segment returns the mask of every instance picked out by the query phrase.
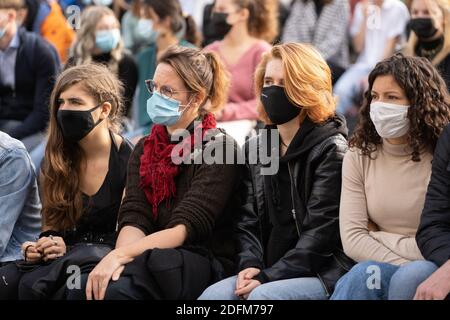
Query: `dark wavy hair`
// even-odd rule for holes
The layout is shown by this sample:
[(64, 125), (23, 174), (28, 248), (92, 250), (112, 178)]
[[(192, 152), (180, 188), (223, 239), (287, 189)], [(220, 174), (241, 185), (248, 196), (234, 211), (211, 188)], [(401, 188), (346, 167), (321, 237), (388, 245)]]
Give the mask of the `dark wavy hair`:
[(360, 111), (358, 124), (349, 142), (349, 147), (355, 147), (361, 150), (363, 155), (371, 157), (372, 153), (377, 150), (377, 146), (382, 144), (382, 139), (378, 134), (370, 117), (371, 92), (375, 80), (378, 76), (391, 75), (404, 91), (410, 103), (410, 107), (407, 116), (410, 122), (410, 128), (407, 134), (407, 144), (412, 149), (412, 161), (420, 161), (420, 153), (425, 147), (433, 154), (438, 139), (443, 129), (450, 121), (450, 97), (445, 82), (437, 71), (427, 59), (419, 57), (411, 57), (398, 53), (378, 63), (369, 75), (369, 86), (364, 95), (364, 101)]

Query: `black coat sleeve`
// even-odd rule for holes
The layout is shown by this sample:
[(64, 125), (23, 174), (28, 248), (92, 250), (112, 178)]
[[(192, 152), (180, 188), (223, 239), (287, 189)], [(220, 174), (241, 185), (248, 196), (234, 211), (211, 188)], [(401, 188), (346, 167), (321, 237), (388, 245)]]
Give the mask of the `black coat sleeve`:
[(45, 129), (49, 118), (49, 99), (58, 74), (60, 70), (60, 62), (56, 51), (52, 45), (41, 39), (36, 41), (34, 56), (34, 71), (35, 77), (34, 100), (33, 110), (25, 119), (22, 124), (18, 126), (11, 131), (10, 135), (18, 139), (22, 139)]
[(251, 169), (249, 165), (247, 165), (244, 171), (242, 185), (243, 199), (243, 203), (240, 208), (236, 224), (237, 252), (238, 250), (238, 271), (240, 271), (250, 267), (261, 269), (263, 268), (263, 248), (261, 244), (260, 231), (261, 233), (260, 220), (255, 206), (256, 202)]
[(438, 141), (433, 160), (431, 179), (428, 188), (420, 225), (416, 237), (418, 245), (424, 257), (440, 266), (450, 259), (450, 124), (444, 129), (443, 133)]
[(290, 250), (279, 260), (275, 264), (268, 268), (263, 270), (256, 278), (262, 282), (277, 281), (277, 280), (311, 276), (315, 276), (327, 261), (339, 243), (339, 212), (341, 181), (341, 175), (342, 163), (347, 147), (346, 143), (338, 141), (337, 142), (326, 145), (319, 158), (315, 170), (312, 176), (313, 180), (310, 196), (306, 201), (306, 218), (303, 223), (301, 232), (295, 248)]

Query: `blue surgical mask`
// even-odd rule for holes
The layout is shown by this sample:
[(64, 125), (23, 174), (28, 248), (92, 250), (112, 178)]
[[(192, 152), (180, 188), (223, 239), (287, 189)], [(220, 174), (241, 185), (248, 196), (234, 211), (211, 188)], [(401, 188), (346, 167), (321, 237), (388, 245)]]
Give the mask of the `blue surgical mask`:
[(153, 24), (152, 20), (148, 19), (139, 19), (135, 29), (135, 36), (138, 41), (141, 41), (146, 43), (151, 44), (155, 43), (159, 33), (153, 29)]
[(147, 112), (152, 122), (158, 124), (168, 126), (172, 126), (178, 122), (182, 114), (190, 104), (186, 105), (182, 112), (178, 110), (182, 106), (179, 101), (169, 98), (162, 96), (159, 92), (155, 91), (152, 95), (147, 101)]
[(95, 34), (95, 46), (103, 53), (111, 52), (111, 51), (117, 47), (121, 38), (120, 31), (119, 29), (115, 29), (111, 30), (105, 30), (97, 31)]

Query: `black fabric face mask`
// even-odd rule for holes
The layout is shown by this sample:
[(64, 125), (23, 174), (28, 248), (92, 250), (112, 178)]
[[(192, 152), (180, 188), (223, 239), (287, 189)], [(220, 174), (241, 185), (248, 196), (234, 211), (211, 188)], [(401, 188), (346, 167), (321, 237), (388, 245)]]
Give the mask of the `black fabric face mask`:
[(227, 13), (220, 13), (214, 12), (211, 17), (211, 22), (210, 26), (213, 28), (213, 32), (214, 36), (221, 39), (226, 36), (233, 26), (229, 24), (226, 21), (229, 14)]
[(272, 85), (274, 86), (264, 87), (262, 90), (261, 97), (261, 101), (267, 114), (269, 118), (273, 124), (280, 125), (290, 121), (300, 114), (301, 109), (289, 101), (287, 96), (283, 87)]
[(89, 110), (84, 111), (76, 110), (58, 110), (57, 117), (57, 121), (62, 131), (63, 135), (65, 139), (71, 142), (78, 142), (90, 133), (97, 125), (103, 121), (103, 119), (99, 119), (95, 124), (91, 113), (104, 104), (102, 103)]
[(433, 23), (433, 20), (430, 18), (417, 18), (410, 20), (409, 25), (412, 31), (416, 34), (418, 38), (425, 39), (430, 38), (434, 36), (438, 30), (436, 28)]

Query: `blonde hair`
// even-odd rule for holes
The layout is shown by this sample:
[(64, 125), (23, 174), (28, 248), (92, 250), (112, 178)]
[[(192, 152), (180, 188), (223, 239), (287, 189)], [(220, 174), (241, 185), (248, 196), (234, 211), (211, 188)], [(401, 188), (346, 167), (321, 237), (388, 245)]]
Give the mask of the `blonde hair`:
[[(285, 76), (284, 81), (284, 89), (290, 101), (301, 109), (300, 120), (302, 121), (307, 117), (315, 123), (320, 123), (335, 115), (335, 100), (332, 94), (332, 84), (330, 68), (317, 50), (310, 45), (297, 43), (287, 43), (274, 46), (271, 50), (264, 55), (256, 70), (255, 77), (255, 84), (256, 96), (260, 97), (262, 89), (264, 85), (264, 80), (267, 64), (271, 59), (281, 59)], [(262, 105), (261, 100), (258, 103), (258, 112), (261, 120), (268, 124), (271, 123)]]
[(247, 9), (249, 13), (248, 25), (249, 33), (256, 38), (264, 40), (270, 43), (274, 40), (278, 33), (278, 2), (274, 0), (233, 0), (236, 5), (243, 9)]
[[(92, 54), (95, 47), (95, 30), (98, 23), (104, 16), (113, 16), (116, 21), (118, 26), (120, 26), (119, 22), (115, 16), (113, 11), (107, 7), (101, 6), (90, 6), (84, 10), (81, 16), (81, 27), (77, 33), (76, 40), (71, 50), (71, 56), (73, 57), (75, 65), (79, 65), (92, 62)], [(118, 73), (118, 65), (123, 56), (124, 50), (124, 45), (122, 40), (120, 40), (118, 46), (111, 51), (111, 59), (108, 65), (109, 69), (116, 74)]]
[[(436, 66), (442, 62), (450, 52), (450, 4), (448, 0), (426, 0), (427, 6), (431, 9), (440, 9), (442, 13), (443, 17), (444, 27), (443, 31), (444, 39), (444, 44), (442, 49), (436, 55), (431, 61), (434, 66)], [(408, 41), (406, 45), (402, 51), (405, 55), (415, 56), (415, 49), (417, 45), (418, 39), (417, 35), (411, 31)], [(411, 10), (412, 2), (415, 0), (411, 0), (406, 3), (410, 11)]]
[[(217, 54), (213, 52), (203, 52), (199, 49), (176, 46), (171, 46), (160, 59), (158, 63), (165, 63), (173, 67), (183, 81), (186, 87), (194, 93), (205, 92), (206, 98), (200, 105), (199, 113), (203, 114), (207, 112), (216, 112), (221, 110), (227, 101), (229, 85), (229, 79), (226, 70)], [(210, 104), (206, 110), (206, 103), (209, 99)]]

